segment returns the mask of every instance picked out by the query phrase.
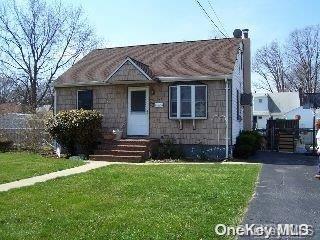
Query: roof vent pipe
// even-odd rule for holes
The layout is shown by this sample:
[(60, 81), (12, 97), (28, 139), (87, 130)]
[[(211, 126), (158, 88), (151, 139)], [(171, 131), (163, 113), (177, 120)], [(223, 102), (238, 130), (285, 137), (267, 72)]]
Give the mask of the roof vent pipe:
[(248, 38), (248, 35), (249, 29), (243, 29), (242, 31), (244, 38)]
[(233, 33), (234, 38), (242, 38), (242, 31), (239, 29), (235, 29)]

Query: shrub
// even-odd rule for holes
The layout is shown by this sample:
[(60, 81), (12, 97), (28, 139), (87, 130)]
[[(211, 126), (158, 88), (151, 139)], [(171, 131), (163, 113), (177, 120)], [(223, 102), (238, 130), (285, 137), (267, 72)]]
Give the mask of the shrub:
[(13, 146), (13, 142), (9, 140), (5, 139), (0, 139), (0, 152), (6, 152), (12, 150)]
[(20, 133), (23, 137), (24, 141), (20, 142), (19, 143), (19, 148), (23, 150), (31, 151), (41, 153), (45, 142), (51, 142), (50, 136), (49, 135), (45, 130), (45, 119), (49, 118), (53, 114), (51, 112), (49, 113), (43, 113), (31, 114), (28, 117), (26, 124), (26, 129), (20, 132)]
[(205, 162), (203, 161), (208, 161), (209, 159), (209, 157), (208, 157), (206, 149), (203, 143), (201, 142), (199, 143), (198, 144), (198, 152), (196, 156), (197, 160), (200, 161)]
[(237, 138), (235, 147), (234, 152), (234, 156), (237, 157), (246, 159), (247, 158), (252, 155), (254, 155), (257, 150), (260, 149), (261, 141), (262, 137), (258, 132), (254, 131), (244, 131), (240, 133), (240, 134)]
[(235, 157), (237, 157), (241, 158), (246, 159), (250, 156), (251, 156), (253, 151), (253, 147), (251, 145), (245, 144), (244, 145), (240, 145), (235, 147), (234, 154)]
[(154, 151), (152, 155), (152, 158), (157, 159), (179, 159), (183, 158), (183, 151), (180, 145), (175, 144), (174, 140), (172, 139), (167, 139), (163, 141), (165, 142), (160, 143), (159, 145)]
[(66, 150), (68, 155), (74, 155), (77, 153), (88, 155), (93, 150), (97, 143), (97, 139), (100, 137), (102, 125), (102, 114), (97, 111), (88, 110), (84, 110), (73, 110), (63, 111), (59, 112), (56, 116), (49, 118), (46, 122), (46, 129), (55, 140)]

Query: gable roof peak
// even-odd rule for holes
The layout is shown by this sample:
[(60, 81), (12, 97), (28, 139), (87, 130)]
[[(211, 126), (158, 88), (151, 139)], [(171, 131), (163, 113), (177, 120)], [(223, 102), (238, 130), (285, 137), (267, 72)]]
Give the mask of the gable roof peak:
[[(141, 75), (141, 80), (145, 81), (145, 80), (150, 81), (154, 80), (153, 79), (152, 73), (148, 65), (145, 64), (131, 57), (127, 56), (123, 62), (108, 76), (105, 82), (107, 82), (113, 78), (119, 71), (123, 70), (123, 73), (121, 74), (130, 75), (129, 71), (133, 71), (132, 70), (126, 69), (125, 66), (128, 63), (132, 65), (138, 73), (138, 75)], [(126, 80), (130, 80), (125, 78), (120, 81)], [(117, 81), (121, 80), (119, 79), (120, 80), (115, 80)]]

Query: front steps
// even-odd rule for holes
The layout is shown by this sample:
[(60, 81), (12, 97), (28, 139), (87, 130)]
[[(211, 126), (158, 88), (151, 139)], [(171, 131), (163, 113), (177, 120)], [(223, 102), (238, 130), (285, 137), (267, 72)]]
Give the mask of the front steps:
[(90, 160), (102, 161), (117, 162), (142, 162), (149, 158), (151, 154), (153, 148), (159, 144), (159, 139), (122, 139), (120, 140), (106, 140), (100, 145), (99, 145), (98, 149), (94, 151), (94, 154), (89, 156)]

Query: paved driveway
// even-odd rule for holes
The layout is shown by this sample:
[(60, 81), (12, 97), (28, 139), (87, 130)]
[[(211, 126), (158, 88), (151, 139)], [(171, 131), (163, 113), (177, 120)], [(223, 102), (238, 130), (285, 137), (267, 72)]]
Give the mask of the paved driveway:
[[(260, 181), (257, 187), (255, 196), (251, 202), (243, 223), (254, 224), (276, 224), (280, 223), (299, 224), (309, 224), (314, 226), (316, 233), (313, 239), (320, 239), (320, 181), (314, 178), (316, 170), (317, 158), (313, 157), (296, 154), (292, 154), (268, 152), (260, 152), (254, 157), (263, 163), (262, 171), (260, 177)], [(283, 239), (293, 239), (292, 238), (281, 238)]]

